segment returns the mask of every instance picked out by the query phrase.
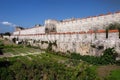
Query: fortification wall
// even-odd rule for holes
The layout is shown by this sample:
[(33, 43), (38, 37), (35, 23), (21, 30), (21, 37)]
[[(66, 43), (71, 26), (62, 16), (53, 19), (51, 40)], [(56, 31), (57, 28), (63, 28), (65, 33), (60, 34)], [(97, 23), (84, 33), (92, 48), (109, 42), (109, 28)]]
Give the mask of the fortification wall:
[(108, 38), (106, 38), (106, 35), (105, 30), (100, 30), (95, 33), (92, 31), (85, 32), (81, 32), (77, 33), (79, 32), (69, 33), (71, 32), (65, 33), (61, 33), (45, 34), (34, 34), (28, 35), (26, 34), (22, 35), (22, 34), (18, 36), (16, 35), (19, 39), (20, 40), (26, 40), (24, 39), (35, 41), (33, 40), (38, 41), (40, 41), (39, 43), (32, 43), (32, 45), (36, 44), (37, 45), (44, 49), (46, 49), (48, 46), (48, 44), (44, 43), (46, 44), (41, 44), (41, 41), (47, 41), (50, 42), (50, 41), (52, 42), (57, 41), (57, 47), (53, 47), (53, 48), (55, 51), (68, 52), (73, 52), (80, 53), (82, 55), (101, 55), (102, 51), (107, 48), (111, 47), (115, 47), (116, 50), (119, 54), (120, 52), (120, 43), (119, 34), (117, 30), (113, 30), (109, 31)]
[(62, 22), (59, 22), (56, 27), (58, 33), (59, 32), (77, 32), (84, 31), (93, 30), (95, 28), (99, 29), (97, 30), (101, 29), (105, 29), (105, 26), (106, 28), (109, 24), (114, 23), (120, 23), (120, 13), (114, 13), (112, 14), (111, 12), (110, 14), (95, 16), (96, 17), (91, 17), (79, 19), (76, 19), (66, 20)]
[[(120, 45), (119, 34), (117, 30), (113, 30), (109, 31), (109, 34), (107, 40), (106, 37), (105, 29), (109, 24), (120, 23), (120, 12), (115, 12), (117, 13), (110, 13), (108, 14), (91, 17), (79, 19), (71, 19), (60, 21), (54, 20), (50, 20), (50, 19), (45, 21), (45, 25), (43, 26), (31, 28), (30, 29), (20, 30), (12, 33), (14, 34), (10, 37), (13, 38), (18, 38), (18, 39), (23, 41), (27, 40), (30, 41), (31, 45), (36, 45), (41, 47), (42, 48), (47, 48), (48, 46), (48, 44), (46, 43), (43, 44), (40, 42), (45, 41), (52, 42), (57, 41), (57, 47), (52, 46), (55, 51), (68, 52), (74, 52), (79, 53), (83, 55), (100, 55), (104, 49), (111, 47), (115, 47), (116, 50), (119, 54), (120, 52)], [(33, 41), (41, 41), (38, 43), (33, 43)], [(96, 30), (98, 32), (93, 32)]]

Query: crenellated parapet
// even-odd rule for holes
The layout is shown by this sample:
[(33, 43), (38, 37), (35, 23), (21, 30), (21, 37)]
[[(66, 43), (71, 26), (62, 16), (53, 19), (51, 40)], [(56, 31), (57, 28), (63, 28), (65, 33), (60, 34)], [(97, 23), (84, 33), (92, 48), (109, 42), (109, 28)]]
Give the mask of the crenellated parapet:
[[(99, 53), (101, 54), (104, 49), (111, 47), (115, 47), (116, 50), (119, 54), (120, 52), (120, 29), (119, 31), (116, 27), (114, 30), (108, 30), (107, 32), (107, 27), (111, 24), (116, 24), (114, 23), (120, 24), (120, 12), (117, 12), (113, 13), (101, 14), (98, 16), (92, 16), (85, 18), (75, 18), (67, 19), (60, 21), (48, 19), (49, 20), (45, 20), (45, 22), (43, 26), (41, 25), (36, 25), (32, 28), (26, 29), (22, 29), (18, 28), (13, 34), (11, 37), (12, 38), (17, 38), (22, 41), (28, 40), (33, 41), (43, 42), (44, 41), (51, 42), (55, 42), (56, 40), (57, 47), (54, 47), (54, 50), (57, 51), (65, 52), (69, 51), (70, 52), (74, 52), (79, 53), (83, 55), (98, 55)], [(44, 44), (38, 43), (42, 48), (46, 48), (48, 45), (49, 44)], [(99, 49), (102, 45), (102, 49), (100, 51)], [(93, 47), (94, 46), (96, 47)]]

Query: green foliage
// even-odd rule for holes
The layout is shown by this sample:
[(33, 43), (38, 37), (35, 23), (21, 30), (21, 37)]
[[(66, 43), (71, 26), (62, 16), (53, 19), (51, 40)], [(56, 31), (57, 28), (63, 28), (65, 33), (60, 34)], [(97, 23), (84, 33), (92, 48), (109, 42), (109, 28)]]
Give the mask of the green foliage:
[(46, 50), (49, 52), (49, 51), (53, 51), (52, 46), (58, 47), (57, 46), (57, 45), (56, 41), (52, 42), (50, 41), (48, 44), (48, 46)]
[(119, 33), (119, 39), (120, 37), (120, 24), (118, 23), (114, 23), (109, 25), (106, 27), (106, 38), (108, 38), (108, 32), (109, 30), (113, 30), (117, 29)]
[(52, 43), (56, 48), (57, 46), (57, 41), (56, 40)]
[(47, 51), (52, 51), (52, 45), (53, 45), (51, 41), (48, 43)]
[(120, 28), (120, 24), (118, 23), (113, 23), (115, 24), (111, 24), (108, 26), (109, 30), (119, 29)]
[(3, 55), (3, 50), (2, 50), (4, 46), (3, 42), (0, 40), (0, 55)]
[(115, 52), (114, 48), (109, 48), (104, 51), (102, 56), (98, 57), (94, 56), (90, 56), (86, 55), (82, 56), (80, 54), (72, 53), (71, 55), (71, 59), (73, 59), (82, 60), (87, 62), (91, 64), (98, 65), (103, 65), (112, 64), (116, 63), (116, 59), (117, 55), (116, 50)]
[(27, 45), (26, 47), (30, 48), (39, 49), (41, 49), (39, 47), (35, 46)]
[[(98, 65), (113, 64), (115, 63), (115, 59), (117, 55), (113, 48), (109, 48), (105, 50), (103, 55), (99, 57), (89, 56), (82, 56), (78, 54), (73, 53), (68, 55), (62, 54), (64, 53), (59, 54), (59, 52), (57, 53), (52, 54), (48, 53), (44, 53), (39, 55), (37, 55), (22, 56), (10, 58), (1, 58), (0, 61), (0, 80), (97, 80), (97, 76), (95, 71), (93, 68), (92, 69), (90, 64), (93, 64)], [(6, 45), (2, 48), (7, 49), (13, 49), (13, 48), (19, 52), (21, 52), (20, 50), (24, 51), (27, 49), (22, 47), (24, 46), (10, 45)], [(48, 44), (51, 46), (56, 44), (53, 42), (52, 42)], [(30, 50), (32, 49), (30, 48), (29, 48)], [(89, 64), (87, 63), (91, 63)]]
[(48, 44), (48, 41), (41, 41), (41, 44), (45, 44), (44, 43)]
[(3, 49), (4, 45), (2, 41), (0, 41), (0, 49)]
[(120, 80), (120, 70), (114, 70), (110, 72), (112, 73), (108, 74), (110, 75), (106, 77), (106, 80)]
[[(48, 53), (46, 55), (45, 53), (40, 55), (35, 56), (31, 55), (32, 56), (28, 56), (32, 58), (32, 60), (28, 60), (30, 59), (24, 56), (23, 58), (22, 56), (20, 57), (9, 58), (1, 59), (0, 60), (1, 65), (0, 70), (0, 80), (9, 80), (7, 79), (12, 80), (83, 80), (87, 79), (90, 80), (94, 80), (96, 79), (96, 75), (93, 70), (92, 71), (89, 67), (89, 64), (88, 64), (84, 62), (77, 61), (77, 64), (72, 61), (74, 64), (74, 66), (69, 66), (68, 68), (69, 63), (58, 63), (59, 60), (64, 60), (64, 59), (60, 57), (62, 56), (53, 55), (52, 53), (52, 55)], [(5, 65), (3, 65), (4, 67), (1, 66), (3, 63), (3, 61)], [(70, 62), (71, 64), (71, 60), (69, 60)], [(7, 63), (7, 67), (6, 65)]]
[(10, 36), (12, 34), (9, 32), (5, 32), (4, 35)]
[(105, 50), (103, 55), (101, 56), (101, 60), (102, 64), (114, 64), (116, 62), (116, 58), (118, 55), (114, 49), (115, 48), (109, 48)]
[(12, 40), (15, 44), (17, 39), (15, 38), (14, 38)]
[(120, 60), (117, 60), (116, 63), (119, 67), (120, 65)]
[(86, 55), (83, 56), (79, 54), (73, 53), (71, 55), (71, 59), (73, 59), (82, 60), (87, 62), (91, 64), (95, 64), (95, 65), (100, 61), (98, 57)]
[(5, 46), (3, 43), (1, 47), (0, 45), (0, 49), (1, 53), (8, 54), (8, 53), (11, 54), (18, 54), (25, 53), (23, 54), (28, 53), (32, 53), (42, 51), (38, 48), (40, 47), (30, 46), (19, 45), (11, 44), (6, 44)]

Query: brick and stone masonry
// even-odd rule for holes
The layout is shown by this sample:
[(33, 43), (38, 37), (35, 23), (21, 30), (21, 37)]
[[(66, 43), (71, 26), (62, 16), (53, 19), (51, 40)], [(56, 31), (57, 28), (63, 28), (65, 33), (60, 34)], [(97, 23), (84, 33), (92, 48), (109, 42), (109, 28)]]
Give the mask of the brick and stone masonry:
[[(109, 30), (108, 34), (108, 38), (106, 38), (106, 34), (105, 30), (106, 28), (109, 24), (120, 23), (120, 12), (116, 12), (114, 13), (110, 13), (102, 15), (85, 18), (79, 19), (75, 19), (75, 18), (63, 20), (62, 21), (52, 20), (50, 19), (45, 21), (45, 23), (42, 27), (41, 25), (36, 25), (35, 27), (27, 29), (21, 29), (23, 30), (17, 29), (18, 30), (12, 33), (14, 34), (10, 37), (13, 38), (17, 38), (20, 40), (27, 40), (45, 41), (52, 42), (56, 41), (57, 43), (57, 47), (52, 46), (55, 51), (68, 52), (74, 52), (78, 53), (82, 55), (101, 55), (103, 50), (110, 47), (114, 47), (116, 51), (120, 54), (120, 43), (119, 34), (118, 30)], [(47, 48), (48, 44), (43, 44), (39, 43), (38, 45), (42, 48)]]

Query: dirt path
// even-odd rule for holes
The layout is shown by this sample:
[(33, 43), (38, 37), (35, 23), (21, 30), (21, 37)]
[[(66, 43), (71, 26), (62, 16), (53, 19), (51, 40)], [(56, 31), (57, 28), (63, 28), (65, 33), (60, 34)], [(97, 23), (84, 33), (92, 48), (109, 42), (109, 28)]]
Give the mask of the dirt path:
[(23, 53), (16, 55), (11, 54), (7, 53), (3, 55), (0, 55), (0, 58), (8, 57), (12, 57), (21, 56), (34, 55), (41, 54), (42, 53), (46, 53), (43, 51), (39, 52), (31, 52), (33, 53), (29, 52), (26, 54)]
[(106, 66), (99, 66), (97, 70), (98, 76), (100, 76), (101, 80), (102, 79), (105, 77), (109, 75), (112, 70), (120, 69), (120, 66), (114, 65), (108, 65)]

